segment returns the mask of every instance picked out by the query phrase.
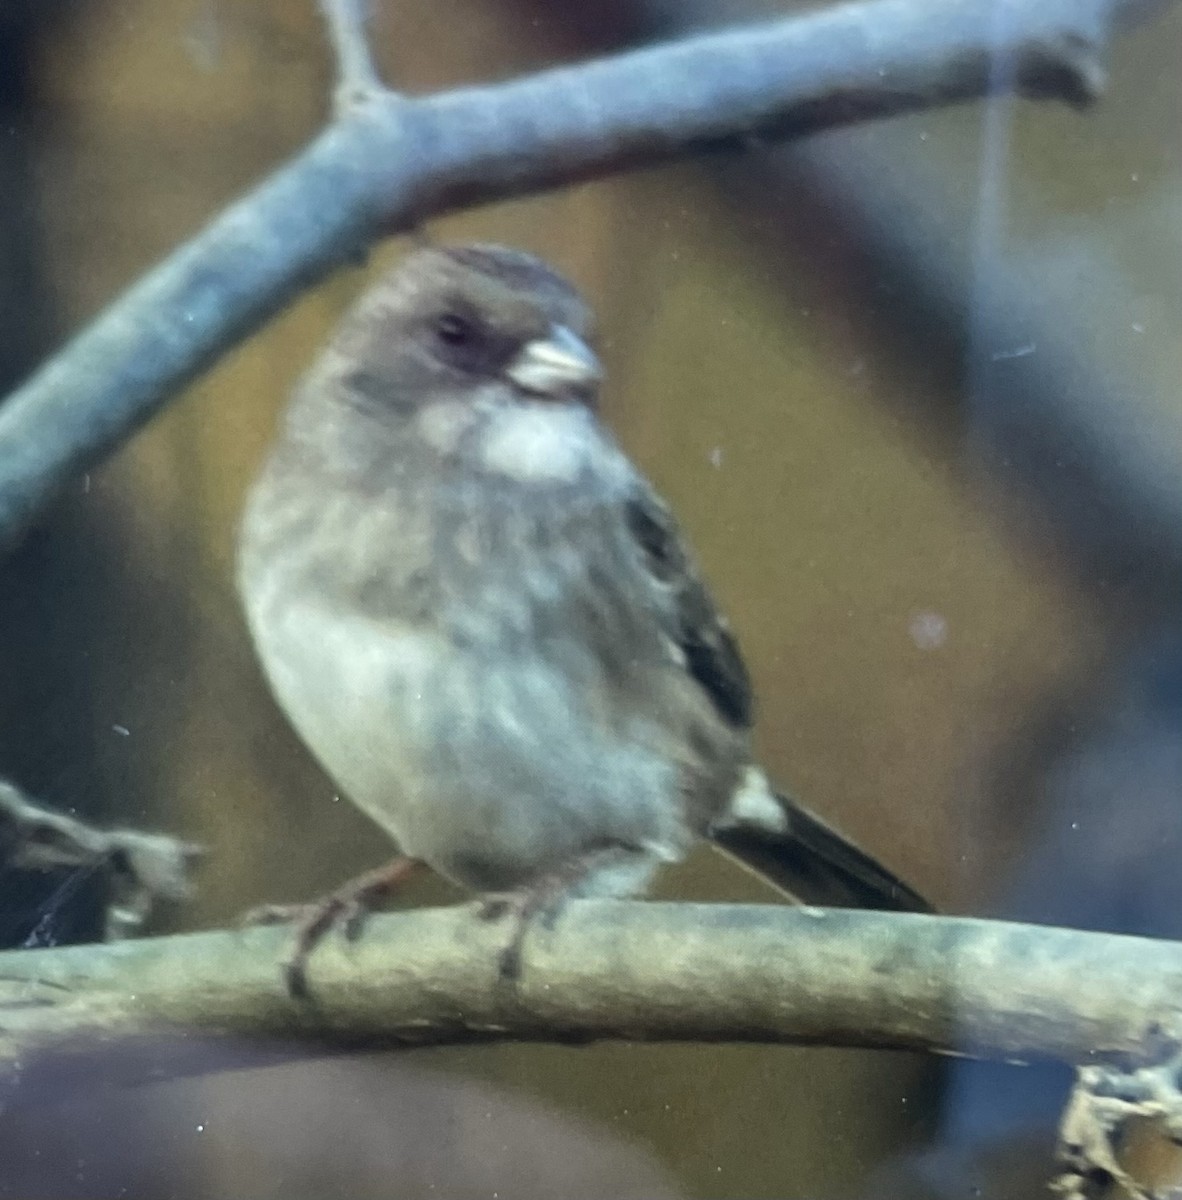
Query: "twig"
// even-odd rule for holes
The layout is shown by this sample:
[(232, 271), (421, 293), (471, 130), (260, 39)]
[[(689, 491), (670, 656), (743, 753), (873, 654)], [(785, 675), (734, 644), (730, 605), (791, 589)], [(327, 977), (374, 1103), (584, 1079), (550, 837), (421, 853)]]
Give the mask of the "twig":
[(13, 540), (64, 482), (98, 461), (153, 415), (167, 399), (303, 289), (379, 237), (432, 214), (663, 160), (708, 146), (751, 145), (753, 136), (782, 137), (980, 96), (987, 90), (998, 54), (1015, 61), (1014, 82), (1033, 94), (1079, 102), (1093, 97), (1100, 83), (1103, 42), (1116, 15), (1141, 13), (1145, 0), (864, 0), (753, 27), (710, 34), (502, 84), (408, 100), (381, 89), (349, 108), (301, 154), (146, 276), (42, 368), (0, 408), (0, 543)]
[(600, 1039), (777, 1042), (916, 1049), (1014, 1060), (1050, 1056), (1078, 1063), (1155, 1053), (1175, 1044), (1182, 1026), (1182, 944), (984, 921), (772, 906), (704, 905), (581, 901), (570, 904), (554, 930), (530, 933), (522, 982), (514, 989), (499, 982), (497, 963), (505, 934), (500, 924), (476, 920), (470, 907), (422, 910), (376, 918), (353, 946), (333, 938), (318, 949), (311, 968), (312, 1001), (289, 1000), (278, 969), (287, 931), (257, 929), (0, 955), (0, 1063), (28, 1062), (31, 1055), (183, 1030), (242, 1037), (252, 1044), (367, 1046), (515, 1039), (567, 1042)]
[(1143, 1200), (1177, 1200), (1182, 1146), (1182, 1093), (1179, 1057), (1175, 1054), (1164, 1062), (1126, 1072), (1115, 1067), (1083, 1066), (1061, 1123), (1057, 1157), (1063, 1169), (1052, 1187), (1069, 1200), (1093, 1200), (1116, 1195)]
[(321, 0), (321, 7), (337, 61), (338, 80), (334, 98), (334, 110), (339, 116), (356, 104), (372, 97), (384, 89), (374, 65), (364, 31), (365, 15), (363, 11), (365, 0)]
[(108, 936), (128, 933), (143, 923), (158, 900), (185, 900), (191, 893), (187, 870), (201, 853), (200, 847), (166, 835), (124, 829), (104, 830), (33, 802), (12, 785), (0, 779), (0, 869), (52, 874), (71, 869), (100, 870), (106, 878), (109, 903), (107, 918)]

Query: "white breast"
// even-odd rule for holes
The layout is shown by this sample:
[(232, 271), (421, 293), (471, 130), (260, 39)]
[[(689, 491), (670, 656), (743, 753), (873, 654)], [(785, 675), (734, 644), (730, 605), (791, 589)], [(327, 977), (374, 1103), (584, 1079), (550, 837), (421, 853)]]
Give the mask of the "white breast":
[(277, 698), (295, 728), (329, 774), (356, 803), (395, 837), (400, 837), (395, 801), (420, 773), (413, 718), (439, 672), (442, 648), (438, 640), (420, 631), (401, 630), (360, 617), (331, 613), (315, 602), (279, 602), (252, 624), (259, 656)]
[(634, 743), (596, 725), (581, 689), (543, 659), (527, 654), (478, 654), (457, 650), (442, 637), (360, 617), (345, 617), (315, 603), (274, 596), (267, 612), (251, 614), (258, 652), (279, 702), (310, 749), (347, 795), (411, 854), (467, 887), (489, 891), (517, 885), (549, 864), (555, 866), (608, 839), (646, 847), (655, 858), (679, 858), (689, 838), (677, 793), (677, 767), (638, 738)]

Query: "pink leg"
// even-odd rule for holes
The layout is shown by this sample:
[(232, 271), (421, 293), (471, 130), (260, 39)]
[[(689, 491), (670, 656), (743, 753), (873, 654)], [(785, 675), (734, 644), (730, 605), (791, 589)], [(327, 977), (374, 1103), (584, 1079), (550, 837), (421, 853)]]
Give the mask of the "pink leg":
[(307, 962), (313, 950), (330, 930), (340, 924), (347, 939), (354, 940), (359, 936), (365, 917), (380, 902), (388, 897), (421, 865), (420, 861), (400, 855), (381, 867), (363, 873), (317, 901), (305, 904), (261, 906), (248, 912), (243, 919), (243, 924), (265, 924), (296, 922), (295, 943), (291, 956), (281, 965), (289, 994), (295, 998), (306, 998), (309, 994), (307, 975)]
[(570, 892), (584, 879), (607, 860), (616, 858), (625, 847), (610, 844), (585, 853), (540, 876), (530, 884), (514, 892), (488, 895), (483, 899), (478, 914), (482, 920), (493, 920), (508, 916), (513, 920), (513, 933), (499, 960), (499, 976), (505, 983), (516, 983), (522, 975), (524, 940), (531, 925), (538, 919), (548, 929), (553, 927)]

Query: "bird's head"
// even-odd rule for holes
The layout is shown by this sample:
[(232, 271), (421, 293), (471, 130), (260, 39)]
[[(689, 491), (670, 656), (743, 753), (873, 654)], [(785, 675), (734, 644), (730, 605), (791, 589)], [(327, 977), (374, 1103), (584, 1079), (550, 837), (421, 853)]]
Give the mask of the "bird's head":
[(573, 286), (544, 262), (523, 252), (491, 244), (454, 247), (425, 247), (413, 252), (358, 304), (337, 333), (333, 348), (356, 366), (349, 384), (369, 401), (403, 410), (494, 398), (502, 404), (576, 404), (593, 407), (602, 370), (588, 343), (591, 313)]
[(547, 264), (527, 253), (491, 244), (427, 248), (416, 249), (361, 299), (342, 324), (302, 391), (307, 404), (297, 407), (318, 439), (335, 427), (354, 461), (382, 462), (446, 460), (466, 471), (531, 483), (567, 483), (596, 474), (619, 474), (617, 458), (595, 416), (601, 367), (590, 345), (591, 311), (574, 287)]

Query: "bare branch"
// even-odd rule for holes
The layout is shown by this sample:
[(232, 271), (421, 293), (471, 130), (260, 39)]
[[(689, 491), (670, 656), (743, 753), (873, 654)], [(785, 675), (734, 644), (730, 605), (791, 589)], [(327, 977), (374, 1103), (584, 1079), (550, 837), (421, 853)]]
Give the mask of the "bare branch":
[[(41, 369), (0, 408), (0, 543), (12, 540), (65, 481), (98, 461), (153, 415), (167, 399), (306, 287), (383, 235), (449, 209), (541, 190), (631, 166), (655, 163), (705, 147), (751, 146), (753, 136), (782, 137), (980, 96), (988, 89), (998, 56), (1013, 60), (1016, 84), (1032, 94), (1080, 102), (1094, 96), (1101, 82), (1104, 41), (1113, 21), (1156, 8), (1145, 0), (862, 0), (759, 26), (706, 35), (504, 83), (409, 100), (377, 88), (352, 105), (309, 147), (145, 277)], [(347, 0), (340, 0), (341, 71), (365, 79), (373, 69), (351, 39)]]
[(254, 1044), (370, 1046), (504, 1039), (562, 1041), (602, 1039), (779, 1042), (916, 1049), (1014, 1060), (1050, 1056), (1078, 1063), (1151, 1053), (1176, 1045), (1182, 1025), (1182, 944), (975, 920), (773, 906), (705, 905), (580, 901), (569, 905), (554, 930), (531, 933), (523, 979), (516, 991), (498, 980), (497, 965), (505, 934), (502, 924), (476, 920), (470, 907), (416, 911), (376, 918), (356, 944), (331, 939), (313, 957), (311, 1003), (289, 1000), (277, 965), (286, 947), (285, 930), (257, 929), (0, 955), (0, 1063), (27, 1062), (35, 1051), (71, 1054), (71, 1049), (182, 1030), (237, 1036)]
[(373, 63), (364, 30), (364, 0), (321, 0), (321, 6), (337, 61), (338, 81), (334, 98), (334, 110), (339, 115), (383, 90), (383, 86)]

